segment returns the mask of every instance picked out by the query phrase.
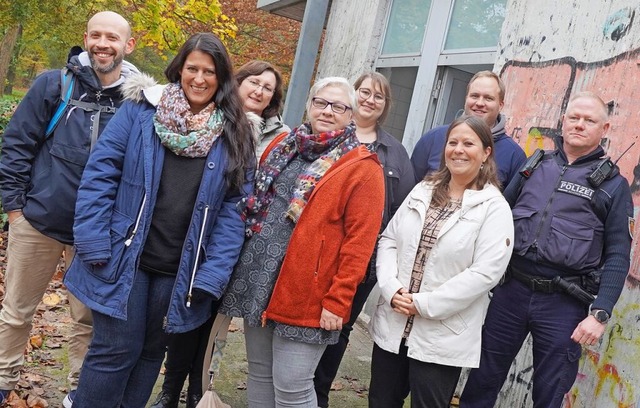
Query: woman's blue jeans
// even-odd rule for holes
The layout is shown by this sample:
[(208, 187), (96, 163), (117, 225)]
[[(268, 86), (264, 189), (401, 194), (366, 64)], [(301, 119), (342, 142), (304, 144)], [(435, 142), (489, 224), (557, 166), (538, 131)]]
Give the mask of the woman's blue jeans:
[(166, 349), (167, 337), (163, 329), (163, 321), (169, 305), (175, 277), (149, 273), (138, 270), (135, 276), (127, 307), (127, 320), (121, 320), (93, 311), (94, 327), (93, 338), (83, 364), (78, 387), (73, 403), (73, 408), (144, 408), (148, 400), (160, 370)]

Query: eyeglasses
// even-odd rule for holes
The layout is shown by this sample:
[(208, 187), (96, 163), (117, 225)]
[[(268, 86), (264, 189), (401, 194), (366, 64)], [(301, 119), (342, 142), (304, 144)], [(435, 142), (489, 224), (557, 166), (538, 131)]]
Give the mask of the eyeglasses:
[(333, 112), (339, 114), (344, 114), (348, 110), (352, 109), (352, 108), (342, 103), (338, 102), (330, 102), (322, 98), (318, 97), (312, 97), (312, 106), (321, 110), (324, 110), (328, 106), (330, 106)]
[(366, 101), (368, 99), (373, 95), (373, 101), (378, 104), (381, 104), (386, 101), (386, 97), (383, 94), (379, 93), (372, 93), (371, 89), (365, 88), (358, 88), (358, 93), (361, 98)]
[(254, 89), (255, 90), (259, 90), (257, 89), (262, 88), (262, 92), (266, 94), (271, 95), (274, 93), (274, 90), (267, 85), (263, 85), (258, 81), (254, 79), (246, 79), (246, 80)]

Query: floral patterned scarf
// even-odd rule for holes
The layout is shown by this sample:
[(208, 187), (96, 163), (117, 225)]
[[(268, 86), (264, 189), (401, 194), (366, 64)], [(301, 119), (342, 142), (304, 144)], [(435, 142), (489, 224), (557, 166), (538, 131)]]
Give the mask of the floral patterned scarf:
[(194, 158), (207, 156), (211, 147), (223, 131), (223, 116), (221, 110), (217, 109), (214, 102), (209, 103), (203, 110), (196, 114), (192, 113), (190, 105), (180, 85), (174, 82), (166, 86), (163, 92), (154, 117), (154, 128), (163, 145), (177, 155)]
[(314, 134), (309, 133), (311, 129), (310, 124), (304, 124), (295, 129), (270, 151), (265, 160), (257, 171), (254, 192), (242, 201), (239, 206), (246, 224), (246, 235), (250, 236), (260, 231), (267, 214), (269, 206), (275, 195), (273, 183), (280, 173), (293, 158), (299, 153), (306, 161), (312, 161), (311, 165), (298, 176), (294, 192), (290, 200), (286, 216), (296, 223), (316, 185), (331, 166), (345, 154), (359, 145), (355, 132), (355, 126), (352, 122), (345, 129), (329, 132)]

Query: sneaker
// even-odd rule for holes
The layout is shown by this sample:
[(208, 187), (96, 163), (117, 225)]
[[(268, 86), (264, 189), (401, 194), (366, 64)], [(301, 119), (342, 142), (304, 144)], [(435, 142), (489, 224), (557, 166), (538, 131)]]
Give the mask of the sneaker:
[(8, 397), (11, 392), (11, 390), (0, 390), (0, 406), (4, 404), (6, 401)]
[(75, 399), (76, 390), (72, 390), (66, 395), (63, 401), (63, 407), (66, 408), (72, 408), (74, 397)]

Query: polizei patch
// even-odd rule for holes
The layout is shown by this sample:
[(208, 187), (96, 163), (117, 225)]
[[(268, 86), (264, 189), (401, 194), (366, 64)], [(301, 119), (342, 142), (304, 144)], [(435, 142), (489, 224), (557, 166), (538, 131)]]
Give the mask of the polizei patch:
[(561, 181), (559, 188), (558, 186), (558, 191), (563, 192), (588, 199), (592, 198), (594, 191), (592, 188), (578, 184), (567, 181)]

